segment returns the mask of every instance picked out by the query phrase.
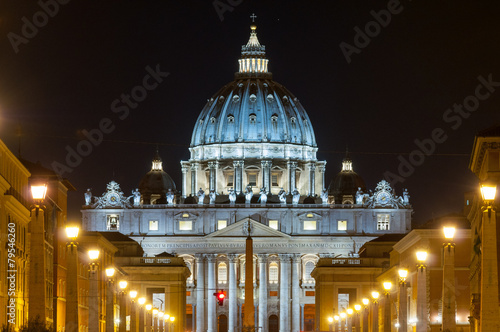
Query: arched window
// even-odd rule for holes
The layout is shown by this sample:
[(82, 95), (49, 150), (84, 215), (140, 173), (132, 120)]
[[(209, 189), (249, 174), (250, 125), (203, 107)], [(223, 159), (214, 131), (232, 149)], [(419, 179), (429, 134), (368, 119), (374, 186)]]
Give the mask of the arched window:
[(277, 284), (278, 282), (278, 264), (275, 262), (271, 262), (269, 266), (269, 283), (273, 284)]
[(313, 282), (313, 278), (311, 277), (311, 273), (315, 267), (315, 263), (312, 261), (307, 261), (305, 265), (305, 271), (304, 276), (307, 282)]
[(218, 264), (218, 283), (221, 284), (226, 284), (227, 282), (227, 267), (226, 263), (222, 262)]

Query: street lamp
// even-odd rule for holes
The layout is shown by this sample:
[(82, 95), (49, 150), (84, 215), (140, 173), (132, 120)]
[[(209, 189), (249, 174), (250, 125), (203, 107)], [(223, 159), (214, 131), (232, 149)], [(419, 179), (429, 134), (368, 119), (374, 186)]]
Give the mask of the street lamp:
[(407, 298), (406, 279), (408, 275), (408, 270), (401, 267), (398, 271), (400, 281), (399, 286), (400, 284), (399, 291), (399, 317), (400, 327), (399, 332), (407, 332)]
[(126, 298), (126, 289), (129, 283), (125, 280), (121, 280), (117, 283), (120, 289), (120, 304), (119, 319), (120, 319), (119, 326), (119, 332), (125, 332), (126, 328), (126, 307), (127, 303)]
[[(29, 226), (31, 235), (30, 238), (29, 273), (28, 277), (30, 294), (29, 309), (29, 318), (33, 320), (38, 316), (45, 323), (49, 315), (46, 311), (45, 301), (47, 297), (45, 283), (46, 285), (45, 236), (44, 205), (43, 205), (47, 188), (45, 183), (38, 185), (33, 184), (31, 187), (31, 192), (33, 200), (33, 204), (30, 209), (31, 217)], [(40, 209), (43, 213), (38, 213)]]
[(392, 287), (392, 282), (388, 281), (384, 281), (383, 284), (384, 291), (385, 296), (384, 301), (384, 325), (383, 323), (384, 328), (384, 332), (391, 332), (391, 316), (390, 295), (390, 291)]
[(115, 273), (115, 267), (108, 267), (105, 271), (107, 279), (106, 294), (106, 332), (114, 332), (114, 304), (113, 277)]
[(158, 316), (159, 310), (157, 308), (153, 308), (152, 313), (153, 325), (152, 323), (154, 332), (158, 332)]
[(145, 305), (146, 313), (146, 331), (144, 332), (151, 332), (152, 323), (152, 319), (151, 315), (152, 313), (151, 311), (153, 307), (151, 304), (147, 304)]
[(368, 332), (369, 328), (368, 327), (368, 320), (369, 310), (368, 306), (370, 302), (368, 298), (363, 298), (362, 301), (363, 306), (364, 304), (363, 321), (363, 332)]
[(90, 296), (89, 301), (89, 332), (99, 332), (99, 312), (98, 289), (98, 279), (97, 275), (98, 269), (98, 263), (97, 261), (101, 251), (93, 249), (94, 250), (88, 250), (88, 254), (90, 261), (90, 269), (89, 292)]
[(144, 297), (140, 297), (138, 300), (138, 304), (140, 305), (139, 312), (139, 324), (138, 328), (139, 332), (144, 332), (145, 324), (145, 318), (144, 305), (146, 302), (146, 298)]
[(378, 332), (379, 330), (378, 317), (378, 299), (380, 295), (381, 294), (377, 291), (372, 291), (371, 295), (372, 297), (372, 332)]
[(348, 332), (352, 332), (352, 319), (353, 309), (349, 308), (347, 310), (347, 326)]
[(454, 244), (455, 227), (443, 227), (444, 236), (446, 240), (443, 246), (443, 282), (442, 305), (442, 330), (445, 331), (449, 330), (454, 332), (456, 328), (455, 307), (456, 296), (455, 293), (455, 260), (454, 256), (455, 252), (455, 242)]
[(481, 192), (484, 203), (482, 210), (483, 210), (481, 231), (482, 235), (481, 242), (481, 296), (480, 303), (481, 307), (480, 324), (482, 331), (492, 331), (500, 329), (498, 321), (498, 295), (499, 291), (498, 284), (498, 271), (497, 236), (496, 213), (494, 205), (497, 188), (496, 183), (481, 183)]
[(340, 316), (338, 315), (334, 315), (335, 327), (335, 332), (339, 332), (339, 324)]
[(330, 332), (334, 331), (333, 330), (333, 324), (334, 318), (330, 316), (329, 318), (328, 316), (329, 328)]
[(341, 312), (340, 315), (340, 330), (341, 332), (345, 332), (345, 326), (347, 314), (345, 312)]
[(362, 308), (362, 306), (358, 304), (355, 304), (354, 306), (355, 312), (356, 310), (355, 323), (354, 323), (356, 331), (358, 332), (362, 331), (359, 329), (361, 328), (360, 319), (360, 311)]
[(417, 265), (417, 307), (416, 309), (417, 313), (417, 317), (416, 332), (426, 332), (427, 330), (426, 314), (427, 310), (427, 284), (426, 280), (427, 278), (426, 263), (427, 255), (428, 255), (426, 251), (416, 251)]
[(65, 332), (75, 332), (79, 331), (78, 301), (78, 262), (77, 239), (79, 231), (79, 226), (72, 226), (68, 225), (66, 228), (66, 233), (69, 240), (67, 243), (67, 273), (66, 280), (67, 278), (66, 303), (66, 319)]
[(174, 331), (174, 327), (175, 325), (174, 326), (175, 317), (171, 316), (170, 316), (170, 326), (171, 324), (170, 328), (170, 332), (173, 332)]

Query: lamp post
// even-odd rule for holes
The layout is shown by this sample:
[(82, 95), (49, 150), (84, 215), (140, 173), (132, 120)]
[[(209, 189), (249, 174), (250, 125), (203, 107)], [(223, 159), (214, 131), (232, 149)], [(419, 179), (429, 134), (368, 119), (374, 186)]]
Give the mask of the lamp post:
[(352, 321), (353, 309), (349, 308), (347, 310), (347, 319), (346, 317), (347, 323), (347, 328), (348, 332), (352, 332)]
[(78, 300), (78, 277), (77, 273), (78, 263), (77, 239), (79, 231), (79, 227), (75, 226), (66, 226), (66, 233), (69, 240), (67, 244), (67, 269), (66, 312), (66, 317), (65, 332), (79, 332)]
[(333, 332), (333, 324), (334, 318), (330, 316), (329, 318), (328, 316), (329, 327), (329, 331), (332, 332)]
[(158, 311), (158, 326), (159, 330), (157, 331), (161, 332), (164, 332), (164, 318), (163, 320), (164, 313), (160, 311), (159, 313)]
[(500, 326), (498, 315), (498, 299), (499, 287), (498, 282), (497, 239), (496, 212), (493, 205), (495, 200), (497, 188), (495, 184), (484, 183), (481, 187), (481, 192), (484, 203), (482, 220), (481, 257), (481, 301), (480, 327), (481, 331), (500, 331)]
[(144, 305), (146, 301), (147, 300), (143, 297), (142, 297), (138, 299), (139, 309), (139, 321), (138, 332), (144, 332), (145, 322), (145, 318)]
[(443, 267), (443, 278), (442, 313), (442, 332), (455, 331), (456, 327), (455, 312), (455, 303), (456, 299), (455, 292), (455, 268), (454, 264), (455, 243), (453, 242), (455, 231), (455, 227), (444, 227), (443, 230), (446, 241), (443, 245), (443, 254), (444, 258)]
[(29, 278), (29, 318), (34, 319), (38, 316), (43, 322), (45, 327), (47, 321), (46, 302), (46, 298), (45, 249), (44, 208), (43, 204), (47, 190), (47, 185), (43, 184), (31, 186), (31, 192), (33, 200), (33, 204), (31, 208), (30, 233)]
[(175, 317), (171, 316), (170, 317), (170, 331), (168, 332), (172, 332), (174, 331), (175, 323), (174, 325)]
[(113, 281), (113, 277), (115, 273), (115, 267), (110, 267), (105, 270), (107, 279), (106, 296), (106, 332), (114, 332), (114, 293), (113, 289), (114, 285)]
[(340, 315), (340, 330), (341, 332), (345, 332), (345, 326), (347, 315), (345, 312), (341, 312)]
[(427, 253), (426, 251), (416, 251), (417, 263), (417, 309), (416, 307), (417, 315), (416, 332), (426, 332), (428, 327), (427, 306), (427, 269), (426, 265)]
[(126, 297), (126, 289), (128, 285), (128, 282), (124, 280), (120, 280), (118, 284), (120, 289), (120, 301), (119, 322), (119, 332), (125, 332), (126, 330), (126, 308), (127, 304)]
[(363, 330), (363, 332), (368, 332), (369, 328), (368, 327), (368, 322), (369, 310), (368, 306), (370, 301), (369, 300), (368, 298), (363, 298), (362, 301), (364, 307), (362, 324)]
[(383, 281), (384, 295), (385, 295), (384, 302), (384, 320), (383, 324), (384, 328), (384, 332), (391, 332), (391, 310), (390, 295), (390, 291), (392, 287), (392, 282), (388, 281), (384, 282)]
[(159, 310), (155, 308), (154, 307), (152, 311), (153, 327), (153, 332), (158, 332), (158, 316)]
[(398, 269), (399, 279), (399, 319), (398, 321), (400, 325), (399, 332), (407, 332), (407, 296), (406, 283), (406, 279), (408, 275), (408, 269)]
[(378, 299), (380, 295), (381, 294), (377, 291), (372, 291), (371, 296), (372, 294), (372, 332), (378, 332), (379, 330), (378, 317)]
[(130, 313), (130, 332), (137, 332), (137, 313), (135, 300), (137, 296), (138, 292), (135, 290), (130, 290), (129, 295), (131, 300)]
[(356, 332), (360, 332), (361, 331), (360, 318), (360, 311), (362, 308), (362, 306), (358, 304), (355, 304), (354, 307), (356, 312), (356, 316), (354, 325), (355, 325)]
[(89, 307), (89, 332), (99, 332), (99, 312), (98, 289), (98, 263), (97, 261), (99, 257), (100, 251), (98, 250), (89, 250), (88, 253), (90, 261), (89, 272), (90, 270), (89, 291), (90, 296), (88, 305)]
[(164, 324), (165, 332), (169, 332), (169, 325), (168, 327), (169, 323), (170, 315), (166, 314), (164, 314), (163, 321), (164, 319)]

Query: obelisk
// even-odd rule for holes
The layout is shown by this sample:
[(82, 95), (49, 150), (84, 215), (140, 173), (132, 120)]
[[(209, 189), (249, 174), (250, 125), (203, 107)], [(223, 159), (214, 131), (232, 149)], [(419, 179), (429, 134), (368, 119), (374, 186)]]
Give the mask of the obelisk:
[(248, 235), (246, 240), (245, 271), (245, 293), (244, 312), (243, 327), (243, 331), (248, 332), (255, 332), (255, 310), (254, 306), (253, 283), (253, 241), (251, 237), (251, 223), (248, 219)]

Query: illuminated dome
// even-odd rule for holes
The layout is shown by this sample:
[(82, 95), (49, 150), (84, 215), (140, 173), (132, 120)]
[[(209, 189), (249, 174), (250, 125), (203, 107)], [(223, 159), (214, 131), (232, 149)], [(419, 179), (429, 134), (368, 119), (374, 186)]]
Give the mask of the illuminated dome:
[(152, 168), (141, 180), (138, 188), (142, 196), (144, 204), (166, 204), (166, 195), (170, 189), (174, 194), (176, 191), (176, 187), (174, 182), (170, 176), (163, 170), (162, 161), (157, 150), (154, 158), (152, 162)]
[(342, 163), (342, 169), (331, 182), (328, 189), (328, 195), (333, 196), (335, 200), (335, 204), (345, 204), (347, 203), (354, 204), (355, 200), (355, 196), (359, 187), (364, 192), (366, 192), (366, 187), (363, 179), (357, 173), (353, 171), (352, 162), (350, 158), (346, 156)]
[(291, 158), (299, 160), (315, 160), (317, 147), (313, 128), (306, 112), (296, 97), (282, 85), (272, 80), (272, 75), (268, 70), (268, 61), (265, 57), (265, 47), (259, 43), (256, 33), (256, 26), (252, 26), (250, 38), (247, 44), (242, 46), (242, 53), (239, 63), (239, 71), (235, 75), (235, 80), (220, 89), (213, 97), (209, 99), (198, 118), (194, 128), (191, 143), (191, 159), (200, 160), (238, 158), (244, 159), (251, 158)]

